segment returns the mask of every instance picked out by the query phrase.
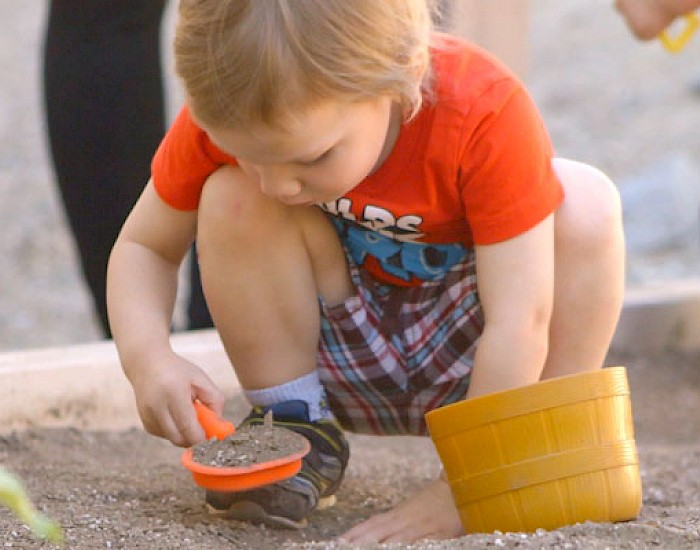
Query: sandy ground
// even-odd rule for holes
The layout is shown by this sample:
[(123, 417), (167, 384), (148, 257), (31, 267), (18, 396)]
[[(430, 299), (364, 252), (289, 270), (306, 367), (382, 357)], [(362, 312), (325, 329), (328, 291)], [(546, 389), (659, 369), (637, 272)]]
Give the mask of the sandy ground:
[[(526, 79), (550, 129), (558, 154), (591, 163), (606, 171), (615, 181), (624, 181), (658, 161), (676, 154), (700, 160), (700, 139), (697, 132), (700, 120), (700, 39), (696, 38), (683, 54), (672, 56), (657, 43), (642, 45), (633, 40), (609, 2), (580, 0), (532, 0), (531, 67)], [(45, 0), (0, 1), (0, 159), (0, 255), (3, 259), (0, 277), (0, 350), (90, 341), (98, 336), (88, 299), (81, 282), (72, 245), (56, 193), (43, 130), (43, 112), (40, 88), (40, 53), (46, 5)], [(677, 257), (667, 263), (629, 270), (630, 279), (700, 273), (700, 259), (696, 250), (691, 257)], [(171, 74), (168, 79), (172, 115), (181, 96)], [(169, 16), (165, 29), (172, 27)]]
[[(178, 463), (178, 451), (137, 431), (112, 433), (69, 430), (37, 430), (0, 436), (0, 462), (21, 474), (39, 505), (66, 526), (70, 548), (277, 548), (282, 547), (337, 548), (330, 540), (360, 519), (394, 504), (434, 475), (438, 464), (428, 441), (400, 438), (381, 440), (353, 438), (353, 459), (336, 507), (315, 515), (308, 530), (300, 532), (279, 532), (214, 520), (203, 513), (201, 491), (193, 486)], [(686, 52), (672, 57), (657, 44), (641, 45), (633, 40), (608, 2), (533, 0), (532, 65), (527, 80), (546, 120), (560, 155), (592, 163), (620, 182), (659, 160), (678, 153), (700, 160), (700, 106), (696, 81), (700, 75), (700, 39), (696, 38)], [(0, 235), (0, 349), (36, 347), (90, 341), (98, 335), (53, 185), (44, 137), (39, 82), (39, 53), (45, 8), (44, 0), (0, 1), (0, 220), (4, 221)], [(697, 356), (666, 354), (657, 356), (613, 358), (630, 368), (644, 484), (644, 507), (639, 520), (623, 524), (574, 526), (547, 534), (472, 536), (448, 543), (424, 543), (411, 548), (482, 548), (488, 546), (519, 548), (700, 548), (700, 373)], [(41, 547), (9, 514), (0, 510), (0, 538), (6, 547), (25, 548)], [(662, 269), (638, 271), (659, 276), (696, 274), (696, 258), (676, 258)]]
[[(157, 548), (248, 548), (252, 549), (303, 548), (333, 549), (349, 548), (333, 540), (355, 523), (379, 511), (389, 508), (430, 480), (438, 471), (438, 460), (427, 438), (403, 438), (351, 437), (351, 461), (335, 507), (312, 514), (309, 527), (301, 531), (273, 530), (209, 517), (204, 508), (202, 490), (196, 487), (178, 462), (180, 451), (135, 429), (124, 432), (95, 432), (70, 429), (39, 429), (0, 436), (0, 462), (23, 477), (40, 508), (59, 521), (65, 528), (68, 548), (90, 550), (98, 548), (148, 549)], [(391, 548), (446, 549), (498, 547), (530, 549), (660, 548), (691, 549), (700, 547), (700, 422), (700, 381), (699, 356), (668, 354), (655, 358), (613, 357), (610, 362), (628, 365), (643, 486), (643, 508), (638, 520), (616, 524), (586, 523), (549, 532), (472, 535), (449, 541), (428, 541)], [(0, 509), (0, 535), (6, 548), (44, 548), (9, 513)], [(226, 415), (237, 421), (245, 412), (245, 407), (239, 400), (230, 402)]]

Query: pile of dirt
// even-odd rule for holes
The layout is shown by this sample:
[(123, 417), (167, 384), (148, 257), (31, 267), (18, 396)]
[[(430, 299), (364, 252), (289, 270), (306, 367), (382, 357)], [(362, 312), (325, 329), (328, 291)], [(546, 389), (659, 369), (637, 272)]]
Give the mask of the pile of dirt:
[(298, 454), (308, 448), (308, 442), (304, 437), (290, 430), (276, 426), (266, 421), (264, 425), (247, 425), (234, 433), (221, 440), (214, 438), (194, 446), (192, 458), (196, 462), (202, 465), (223, 468), (245, 467), (283, 459)]

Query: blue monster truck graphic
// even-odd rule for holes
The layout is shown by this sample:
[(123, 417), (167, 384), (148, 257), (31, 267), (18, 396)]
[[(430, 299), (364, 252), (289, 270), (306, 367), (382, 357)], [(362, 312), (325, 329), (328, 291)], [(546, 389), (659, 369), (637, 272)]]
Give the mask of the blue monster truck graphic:
[(359, 266), (364, 263), (368, 255), (375, 257), (386, 272), (405, 281), (410, 281), (413, 277), (423, 280), (430, 280), (439, 278), (447, 271), (466, 257), (465, 247), (457, 243), (449, 244), (436, 244), (399, 241), (363, 227), (349, 220), (332, 216), (331, 219), (339, 236), (349, 251), (355, 263)]

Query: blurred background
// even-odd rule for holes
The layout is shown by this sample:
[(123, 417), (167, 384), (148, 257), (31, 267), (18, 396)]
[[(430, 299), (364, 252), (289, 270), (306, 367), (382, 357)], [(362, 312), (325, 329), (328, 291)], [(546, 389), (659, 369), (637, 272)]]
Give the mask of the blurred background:
[[(680, 54), (669, 54), (657, 41), (642, 44), (633, 38), (610, 1), (568, 0), (463, 0), (453, 0), (454, 5), (446, 12), (458, 29), (497, 50), (500, 36), (508, 33), (507, 48), (497, 52), (523, 77), (542, 112), (559, 155), (594, 164), (615, 180), (622, 194), (628, 245), (628, 285), (676, 279), (700, 278), (700, 230), (697, 223), (700, 204), (700, 34)], [(77, 256), (60, 203), (48, 151), (41, 86), (41, 56), (48, 0), (0, 0), (0, 269), (0, 351), (85, 342), (102, 338), (80, 273)], [(163, 38), (169, 121), (179, 107), (182, 97), (171, 71), (170, 49), (175, 1), (170, 2), (164, 22)], [(474, 6), (487, 6), (498, 5), (504, 21), (474, 25)]]

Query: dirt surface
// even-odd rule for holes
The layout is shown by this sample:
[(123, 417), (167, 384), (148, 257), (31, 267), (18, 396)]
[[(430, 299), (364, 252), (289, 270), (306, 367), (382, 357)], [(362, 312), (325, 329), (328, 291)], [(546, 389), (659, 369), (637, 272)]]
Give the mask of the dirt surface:
[[(353, 524), (381, 510), (386, 510), (429, 481), (438, 472), (438, 462), (428, 438), (351, 436), (351, 461), (335, 507), (312, 514), (309, 528), (299, 531), (273, 530), (210, 517), (204, 509), (203, 490), (194, 485), (187, 471), (178, 464), (181, 451), (138, 430), (108, 432), (40, 429), (0, 436), (0, 463), (23, 477), (38, 506), (61, 523), (66, 531), (68, 549), (122, 548), (129, 549), (163, 548), (176, 549), (249, 548), (253, 549), (300, 548), (339, 549), (348, 547), (332, 540)], [(609, 363), (628, 365), (643, 483), (643, 509), (638, 520), (617, 524), (582, 524), (554, 531), (525, 534), (469, 535), (453, 541), (429, 541), (394, 548), (433, 549), (482, 548), (486, 547), (563, 549), (586, 548), (700, 548), (700, 356), (668, 353), (654, 358), (612, 357)], [(52, 548), (47, 544), (42, 546), (6, 511), (0, 510), (0, 537), (7, 548)], [(225, 414), (238, 422), (247, 412), (242, 402), (231, 401)]]
[(193, 449), (193, 461), (203, 465), (221, 468), (244, 467), (280, 459), (284, 459), (301, 452), (308, 447), (304, 437), (287, 429), (265, 424), (266, 425), (247, 425), (221, 440), (212, 439), (197, 445)]

